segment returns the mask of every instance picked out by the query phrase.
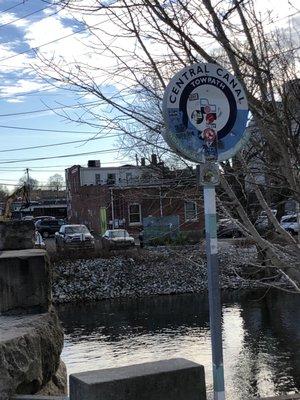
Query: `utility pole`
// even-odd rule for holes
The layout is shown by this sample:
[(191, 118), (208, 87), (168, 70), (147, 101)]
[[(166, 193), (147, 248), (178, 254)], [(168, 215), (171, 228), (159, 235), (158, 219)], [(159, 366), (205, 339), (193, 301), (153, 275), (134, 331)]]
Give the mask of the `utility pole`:
[(25, 173), (26, 178), (26, 182), (24, 182), (23, 191), (22, 205), (20, 210), (21, 210), (20, 214), (22, 218), (22, 210), (26, 204), (26, 207), (30, 206), (30, 192), (31, 190), (30, 185), (29, 168), (26, 168)]
[(111, 196), (111, 207), (112, 223), (112, 229), (114, 229), (114, 224), (115, 226), (114, 221), (114, 203), (113, 188), (111, 188), (110, 190), (111, 194), (110, 192)]
[(160, 217), (163, 217), (163, 208), (162, 199), (162, 195), (161, 186), (159, 190), (159, 194), (160, 210)]
[(29, 185), (29, 168), (26, 168), (26, 181), (28, 187)]
[(31, 189), (30, 184), (29, 169), (30, 168), (26, 168), (26, 183), (28, 194), (28, 201), (30, 204), (30, 195)]

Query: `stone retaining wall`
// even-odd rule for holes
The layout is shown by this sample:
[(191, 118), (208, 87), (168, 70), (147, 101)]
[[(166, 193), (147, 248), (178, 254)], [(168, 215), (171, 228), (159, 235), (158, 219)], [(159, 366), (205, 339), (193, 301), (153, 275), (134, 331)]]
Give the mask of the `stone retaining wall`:
[(51, 270), (44, 250), (27, 249), (25, 250), (15, 250), (3, 251), (0, 255), (0, 400), (9, 400), (13, 394), (31, 394), (36, 393), (56, 395), (66, 393), (66, 369), (60, 358), (63, 345), (63, 331), (55, 311), (51, 306)]

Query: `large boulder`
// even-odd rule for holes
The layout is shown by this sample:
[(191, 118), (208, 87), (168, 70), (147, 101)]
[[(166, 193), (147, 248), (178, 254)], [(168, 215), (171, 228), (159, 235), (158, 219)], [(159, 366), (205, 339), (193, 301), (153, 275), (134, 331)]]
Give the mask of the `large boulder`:
[(52, 396), (57, 396), (68, 393), (67, 392), (67, 372), (65, 363), (61, 360), (58, 368), (56, 372), (52, 377), (50, 381), (35, 395)]
[[(55, 311), (53, 309), (48, 313), (32, 315), (14, 316), (0, 316), (0, 400), (8, 400), (12, 394), (33, 394), (42, 390), (49, 382), (56, 383), (62, 392), (66, 389), (65, 380), (58, 369), (60, 364), (60, 356), (63, 345), (63, 332)], [(65, 370), (61, 373), (65, 376)]]

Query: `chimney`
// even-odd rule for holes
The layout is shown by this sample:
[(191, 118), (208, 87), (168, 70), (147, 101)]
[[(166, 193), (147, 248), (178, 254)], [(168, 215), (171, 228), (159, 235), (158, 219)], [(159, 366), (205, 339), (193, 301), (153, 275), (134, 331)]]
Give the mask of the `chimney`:
[(99, 167), (101, 166), (100, 161), (101, 160), (90, 160), (88, 161), (88, 165), (89, 169), (91, 167)]
[(145, 166), (146, 164), (145, 159), (143, 156), (141, 159), (141, 166)]
[(151, 157), (151, 164), (155, 166), (157, 165), (157, 155), (156, 154), (152, 154)]

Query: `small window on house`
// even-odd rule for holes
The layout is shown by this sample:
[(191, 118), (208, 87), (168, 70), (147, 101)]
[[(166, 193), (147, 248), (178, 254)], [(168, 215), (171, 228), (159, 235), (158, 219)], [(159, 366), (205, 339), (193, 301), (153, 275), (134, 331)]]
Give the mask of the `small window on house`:
[(99, 174), (95, 174), (95, 183), (96, 185), (100, 185), (101, 181), (101, 175)]
[(141, 205), (139, 204), (130, 204), (129, 207), (129, 224), (134, 225), (140, 225), (141, 223)]
[(186, 201), (185, 204), (185, 221), (196, 221), (197, 219), (197, 206), (196, 202), (190, 201)]
[(116, 174), (114, 173), (108, 173), (107, 176), (107, 184), (115, 184), (116, 182)]
[(126, 175), (126, 181), (129, 182), (132, 180), (132, 172), (127, 172)]

